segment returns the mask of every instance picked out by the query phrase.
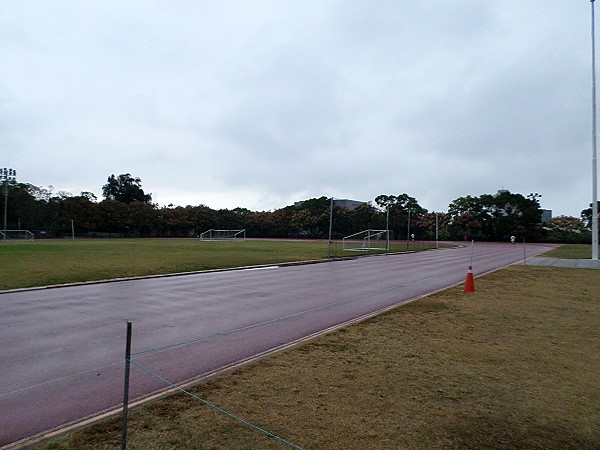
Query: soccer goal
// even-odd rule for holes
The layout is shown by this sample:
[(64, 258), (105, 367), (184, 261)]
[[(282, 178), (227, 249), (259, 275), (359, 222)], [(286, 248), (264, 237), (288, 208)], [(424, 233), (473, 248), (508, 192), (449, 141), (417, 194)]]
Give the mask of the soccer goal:
[(389, 250), (389, 230), (378, 230), (368, 229), (343, 238), (343, 250), (352, 251), (366, 251), (377, 250), (382, 251)]
[(228, 230), (210, 229), (200, 234), (200, 239), (205, 240), (234, 240), (238, 241), (245, 240), (245, 229), (232, 230)]
[(4, 230), (0, 232), (0, 240), (34, 240), (34, 234), (27, 230)]

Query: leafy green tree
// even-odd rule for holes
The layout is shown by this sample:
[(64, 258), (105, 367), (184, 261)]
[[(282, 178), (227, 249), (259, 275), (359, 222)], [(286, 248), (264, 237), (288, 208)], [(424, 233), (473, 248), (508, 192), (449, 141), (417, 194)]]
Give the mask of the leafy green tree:
[(217, 211), (205, 205), (198, 205), (200, 206), (191, 207), (191, 210), (189, 211), (192, 228), (194, 235), (199, 236), (203, 232), (208, 230), (212, 228), (217, 228)]
[(421, 207), (418, 203), (417, 199), (404, 193), (397, 196), (389, 195), (380, 195), (375, 198), (376, 204), (384, 211), (389, 205), (390, 211), (406, 211), (411, 210), (411, 214), (423, 214), (428, 211)]
[(491, 239), (500, 240), (508, 240), (511, 235), (515, 235), (524, 237), (530, 240), (540, 234), (541, 211), (539, 204), (536, 200), (529, 199), (520, 194), (513, 194), (507, 191), (503, 191), (495, 195), (486, 194), (481, 196), (484, 206), (484, 210), (488, 216), (486, 223), (486, 228)]
[(512, 235), (524, 237), (529, 240), (539, 239), (541, 235), (541, 211), (537, 199), (529, 199), (520, 194), (513, 194), (506, 190), (494, 195), (484, 194), (478, 197), (467, 196), (456, 199), (449, 205), (449, 213), (452, 217), (452, 225), (455, 236), (462, 233), (478, 240), (493, 240), (506, 241)]
[(301, 237), (317, 238), (322, 236), (324, 229), (323, 227), (319, 225), (322, 220), (322, 215), (316, 215), (311, 212), (309, 208), (298, 210), (293, 216), (290, 225), (293, 233)]
[(93, 193), (85, 191), (82, 191), (80, 195), (80, 197), (86, 198), (87, 199), (91, 202), (97, 202), (97, 196)]
[(590, 239), (590, 232), (586, 230), (583, 221), (577, 218), (569, 216), (558, 216), (550, 219), (546, 222), (544, 228), (546, 232), (546, 240), (551, 242), (568, 243), (589, 243)]
[(245, 221), (245, 216), (240, 207), (238, 210), (221, 209), (216, 212), (216, 224), (211, 228), (224, 229), (242, 229), (244, 225)]
[(427, 210), (419, 205), (417, 199), (404, 193), (397, 196), (389, 195), (380, 195), (375, 198), (375, 203), (384, 211), (389, 207), (389, 227), (393, 234), (395, 239), (402, 239), (406, 238), (408, 233), (409, 219), (410, 217), (410, 228), (416, 231), (415, 225), (421, 215), (427, 213)]
[(357, 232), (368, 229), (381, 229), (385, 228), (385, 214), (383, 213), (373, 206), (368, 204), (363, 204), (351, 211), (352, 225), (352, 232)]
[[(586, 227), (591, 228), (592, 226), (592, 203), (590, 203), (588, 209), (582, 210), (581, 214), (581, 218), (584, 223)], [(598, 209), (600, 212), (600, 201), (598, 201)], [(599, 218), (599, 224), (600, 222), (600, 216)]]
[[(18, 227), (20, 223), (22, 229), (27, 229), (32, 231), (40, 228), (42, 224), (40, 210), (38, 206), (38, 201), (32, 193), (35, 187), (29, 184), (19, 183), (8, 183), (7, 210), (7, 229), (14, 229)], [(2, 188), (0, 198), (0, 211), (4, 212), (5, 198)]]
[(462, 240), (466, 236), (467, 239), (472, 239), (480, 241), (489, 239), (485, 231), (485, 219), (467, 211), (462, 213), (459, 215), (452, 218), (449, 227), (450, 239), (455, 240)]
[(357, 224), (356, 211), (334, 204), (333, 208), (332, 225), (332, 239), (340, 239), (353, 233), (360, 225)]
[(127, 234), (130, 237), (152, 236), (156, 234), (156, 225), (157, 211), (153, 205), (147, 203), (135, 201), (127, 204), (128, 213), (127, 224), (128, 229)]
[(473, 217), (480, 218), (484, 217), (483, 209), (483, 205), (481, 199), (469, 195), (465, 197), (460, 197), (456, 199), (451, 202), (448, 208), (448, 214), (452, 217), (456, 217), (461, 215), (464, 213), (469, 213)]
[(91, 197), (82, 192), (82, 196), (68, 197), (62, 199), (62, 204), (63, 208), (61, 212), (61, 228), (66, 232), (71, 231), (71, 220), (72, 220), (77, 233), (95, 231), (98, 227), (101, 221), (99, 215), (98, 204), (89, 199), (96, 197)]
[(319, 216), (329, 211), (331, 199), (323, 196), (319, 198), (312, 198), (305, 201), (299, 206), (295, 207), (299, 210), (309, 210), (312, 215)]
[(448, 229), (447, 229), (451, 218), (448, 214), (444, 213), (427, 212), (427, 213), (420, 215), (415, 222), (415, 227), (419, 236), (423, 239), (428, 240), (435, 240), (436, 234), (436, 216), (437, 218), (438, 239), (442, 240), (447, 240), (450, 238)]
[(562, 215), (549, 219), (546, 223), (547, 228), (554, 228), (566, 231), (583, 231), (585, 227), (583, 221), (577, 218), (570, 216), (566, 216)]
[(101, 222), (99, 226), (99, 231), (111, 233), (127, 233), (130, 227), (129, 218), (129, 210), (126, 203), (115, 200), (104, 200), (98, 204), (99, 210), (99, 214), (101, 218)]
[(329, 215), (331, 199), (324, 196), (317, 198), (312, 198), (305, 201), (300, 205), (291, 207), (293, 212), (290, 222), (290, 234), (303, 237), (320, 238), (327, 237), (329, 225)]
[(132, 177), (129, 173), (122, 174), (117, 177), (113, 174), (108, 178), (108, 182), (103, 187), (103, 195), (106, 200), (113, 200), (125, 203), (139, 202), (151, 204), (151, 194), (145, 194), (141, 186), (141, 179)]

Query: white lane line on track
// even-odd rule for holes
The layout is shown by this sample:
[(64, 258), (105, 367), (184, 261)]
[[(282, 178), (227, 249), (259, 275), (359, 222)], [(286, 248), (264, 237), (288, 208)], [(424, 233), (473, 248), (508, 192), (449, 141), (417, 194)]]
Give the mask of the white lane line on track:
[(0, 398), (9, 396), (14, 394), (32, 389), (38, 388), (42, 386), (62, 381), (67, 379), (72, 378), (91, 373), (97, 372), (101, 372), (106, 369), (112, 367), (117, 366), (117, 363), (113, 363), (107, 365), (98, 367), (93, 369), (82, 371), (69, 374), (50, 380), (28, 386), (10, 391), (0, 394)]

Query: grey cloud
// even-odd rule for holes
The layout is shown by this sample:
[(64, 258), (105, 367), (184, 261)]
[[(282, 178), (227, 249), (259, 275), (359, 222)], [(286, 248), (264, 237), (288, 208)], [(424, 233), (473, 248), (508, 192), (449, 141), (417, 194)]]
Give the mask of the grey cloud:
[[(7, 5), (0, 33), (8, 44), (0, 49), (1, 125), (3, 154), (35, 185), (76, 186), (96, 193), (110, 173), (129, 172), (143, 179), (145, 189), (167, 202), (178, 203), (177, 194), (216, 207), (246, 206), (242, 191), (256, 209), (273, 209), (297, 195), (346, 195), (369, 201), (380, 193), (415, 195), (427, 209), (442, 210), (456, 196), (494, 192), (497, 188), (543, 190), (545, 206), (575, 216), (588, 203), (586, 182), (590, 142), (589, 5), (561, 2), (540, 5), (514, 0), (499, 3), (427, 0), (421, 2), (313, 0), (305, 2), (271, 0), (207, 2), (132, 2), (96, 1), (53, 4), (25, 1)], [(51, 152), (53, 161), (45, 166), (38, 155)], [(259, 199), (272, 203), (258, 206)]]

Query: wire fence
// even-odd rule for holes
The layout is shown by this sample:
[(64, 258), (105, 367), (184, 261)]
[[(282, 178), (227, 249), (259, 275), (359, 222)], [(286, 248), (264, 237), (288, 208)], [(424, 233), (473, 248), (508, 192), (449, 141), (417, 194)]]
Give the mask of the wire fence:
[(288, 441), (274, 434), (239, 417), (225, 410), (202, 398), (192, 393), (178, 385), (169, 381), (138, 363), (129, 359), (130, 363), (141, 370), (163, 382), (168, 386), (175, 389), (184, 394), (198, 401), (220, 413), (221, 413), (253, 429), (279, 441), (293, 448), (304, 450), (303, 448)]
[[(168, 349), (180, 347), (190, 344), (205, 341), (217, 337), (242, 331), (242, 329), (238, 329), (199, 338), (161, 347), (145, 350), (140, 352), (130, 353), (132, 333), (132, 325), (128, 322), (127, 350), (125, 358), (126, 365), (124, 395), (122, 433), (121, 449), (125, 450), (127, 445), (127, 429), (128, 421), (127, 417), (128, 405), (129, 381), (130, 371), (129, 366), (132, 365), (149, 375), (159, 380), (167, 386), (180, 392), (196, 400), (218, 412), (225, 415), (230, 418), (272, 438), (290, 447), (303, 450), (303, 448), (267, 430), (237, 416), (196, 395), (177, 384), (170, 381), (146, 367), (135, 361), (134, 358), (143, 356)], [(262, 323), (255, 326), (261, 326), (265, 324)], [(252, 327), (245, 327), (243, 330), (248, 329)]]
[[(306, 315), (326, 310), (350, 303), (362, 301), (376, 294), (372, 292), (355, 296), (294, 313), (290, 315), (238, 328), (220, 332), (176, 343), (127, 354), (125, 358), (126, 364), (130, 364), (161, 382), (167, 387), (174, 389), (233, 419), (286, 445), (300, 449), (301, 447), (227, 411), (192, 393), (176, 383), (169, 380), (134, 360), (138, 358), (143, 357), (159, 352), (189, 345), (199, 343), (268, 325), (284, 322)], [(381, 251), (370, 249), (364, 254), (374, 254), (423, 251), (437, 247), (436, 242), (420, 241), (390, 241), (389, 247)], [(345, 253), (349, 253), (354, 257), (356, 252), (344, 252), (341, 242), (336, 242), (334, 257), (338, 256), (349, 256)], [(392, 287), (377, 292), (377, 294), (385, 293), (406, 287), (410, 283), (401, 283)], [(413, 280), (412, 283), (419, 283), (437, 274), (425, 276), (421, 279)], [(127, 402), (124, 400), (124, 417), (126, 417)], [(126, 436), (126, 419), (123, 426), (123, 436)], [(451, 269), (445, 268), (440, 273)]]

